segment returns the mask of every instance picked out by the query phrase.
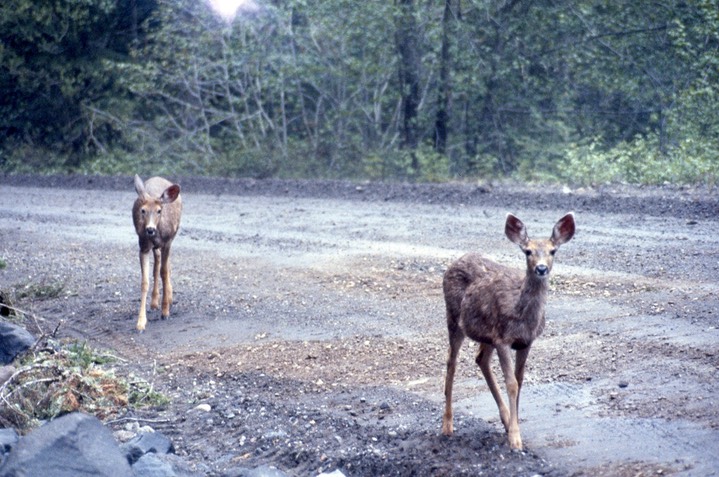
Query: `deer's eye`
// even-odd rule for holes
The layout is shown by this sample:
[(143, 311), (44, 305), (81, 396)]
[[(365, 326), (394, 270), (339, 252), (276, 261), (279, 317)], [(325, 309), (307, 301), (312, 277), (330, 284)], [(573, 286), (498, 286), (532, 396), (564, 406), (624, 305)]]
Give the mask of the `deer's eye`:
[(528, 257), (532, 255), (532, 251), (528, 249), (527, 249), (525, 250), (524, 251), (525, 255)]
[(142, 208), (141, 211), (141, 213), (143, 216), (146, 215), (146, 209)]
[(157, 212), (158, 215), (160, 215), (162, 211), (162, 209), (158, 209)]
[(550, 253), (550, 255), (554, 256), (557, 250), (558, 249), (551, 249), (549, 253)]

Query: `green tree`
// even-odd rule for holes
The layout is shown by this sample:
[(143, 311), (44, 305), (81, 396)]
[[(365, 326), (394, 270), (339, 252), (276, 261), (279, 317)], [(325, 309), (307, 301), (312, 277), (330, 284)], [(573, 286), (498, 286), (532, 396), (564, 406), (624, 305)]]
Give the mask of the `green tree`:
[[(108, 0), (51, 0), (39, 3), (27, 0), (7, 0), (0, 4), (0, 115), (0, 146), (5, 152), (5, 160), (19, 146), (23, 152), (28, 146), (36, 149), (39, 164), (29, 164), (34, 168), (47, 164), (47, 156), (39, 151), (52, 151), (51, 157), (57, 153), (64, 154), (64, 167), (77, 167), (84, 154), (104, 150), (121, 133), (98, 117), (98, 105), (117, 93), (108, 63), (129, 51), (130, 43), (138, 38), (137, 28), (131, 26), (123, 15), (127, 3)], [(151, 5), (133, 0), (133, 10), (149, 10)]]

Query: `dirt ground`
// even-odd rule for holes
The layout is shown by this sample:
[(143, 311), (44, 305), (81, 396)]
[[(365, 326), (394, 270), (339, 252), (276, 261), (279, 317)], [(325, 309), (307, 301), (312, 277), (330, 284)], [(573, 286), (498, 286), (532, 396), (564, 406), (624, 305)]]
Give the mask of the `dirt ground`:
[[(138, 244), (129, 214), (135, 197), (131, 178), (0, 176), (0, 256), (8, 266), (0, 272), (0, 288), (59, 283), (64, 291), (56, 298), (15, 303), (38, 317), (37, 325), (47, 332), (64, 320), (59, 332), (114, 351), (125, 365), (173, 400), (166, 408), (137, 410), (112, 424), (118, 428), (136, 419), (171, 437), (179, 454), (205, 475), (216, 476), (269, 463), (290, 475), (305, 476), (339, 469), (347, 476), (412, 475), (633, 476), (662, 475), (707, 476), (719, 473), (719, 192), (703, 188), (605, 186), (593, 189), (483, 184), (424, 185), (338, 182), (180, 178), (185, 210), (173, 251), (175, 301), (168, 321), (151, 311), (145, 334), (133, 331), (139, 304)], [(509, 265), (523, 267), (522, 253), (502, 235), (505, 213), (512, 211), (525, 221), (532, 236), (548, 236), (555, 221), (569, 209), (575, 212), (579, 232), (557, 254), (547, 312), (547, 328), (532, 348), (522, 395), (520, 424), (525, 451), (510, 451), (495, 405), (473, 361), (476, 345), (466, 342), (460, 356), (455, 389), (455, 435), (449, 439), (440, 435), (447, 339), (441, 285), (442, 274), (450, 262), (473, 249)]]

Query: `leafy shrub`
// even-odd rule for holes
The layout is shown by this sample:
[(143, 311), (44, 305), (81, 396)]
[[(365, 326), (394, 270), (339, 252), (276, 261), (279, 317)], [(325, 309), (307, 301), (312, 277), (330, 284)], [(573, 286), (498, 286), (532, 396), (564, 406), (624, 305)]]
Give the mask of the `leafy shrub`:
[(645, 137), (637, 137), (629, 142), (622, 142), (614, 147), (607, 149), (602, 148), (599, 141), (595, 140), (583, 145), (573, 144), (567, 149), (565, 160), (561, 161), (557, 173), (558, 177), (573, 183), (586, 184), (596, 184), (618, 182), (641, 184), (683, 183), (715, 183), (719, 174), (719, 165), (715, 158), (718, 151), (710, 143), (688, 139), (681, 142), (676, 146), (667, 148), (666, 154), (661, 152), (656, 134)]
[(11, 144), (4, 144), (0, 151), (0, 171), (8, 173), (35, 173), (40, 172), (46, 174), (58, 173), (67, 171), (67, 157), (55, 153), (50, 150), (23, 143), (19, 141), (9, 141)]
[(450, 174), (450, 162), (446, 156), (438, 153), (429, 146), (423, 145), (414, 151), (414, 156), (410, 150), (390, 151), (383, 153), (375, 153), (368, 156), (363, 160), (363, 175), (369, 179), (378, 179), (383, 180), (395, 178), (416, 180), (422, 182), (437, 182), (449, 180)]

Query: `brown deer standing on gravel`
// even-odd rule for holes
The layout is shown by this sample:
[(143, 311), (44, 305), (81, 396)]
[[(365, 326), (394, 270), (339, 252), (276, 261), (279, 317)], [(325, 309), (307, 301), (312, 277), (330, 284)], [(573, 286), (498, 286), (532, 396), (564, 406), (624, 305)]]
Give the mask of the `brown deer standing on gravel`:
[(135, 229), (139, 238), (139, 251), (142, 278), (141, 285), (141, 303), (136, 327), (138, 331), (143, 332), (147, 324), (146, 311), (146, 302), (149, 285), (149, 254), (152, 249), (154, 255), (153, 274), (153, 287), (151, 301), (151, 309), (159, 308), (159, 280), (161, 275), (163, 286), (162, 308), (161, 315), (163, 319), (169, 317), (173, 291), (171, 283), (170, 248), (179, 228), (182, 209), (182, 203), (180, 195), (180, 186), (160, 177), (153, 177), (144, 182), (137, 174), (133, 182), (138, 196), (133, 205), (133, 218)]
[[(509, 213), (506, 218), (505, 233), (509, 240), (519, 245), (526, 256), (526, 273), (506, 267), (475, 253), (465, 255), (452, 264), (444, 276), (443, 285), (449, 335), (449, 350), (445, 386), (445, 407), (442, 426), (442, 433), (449, 436), (453, 434), (452, 390), (457, 357), (465, 336), (480, 343), (476, 361), (498, 406), (501, 420), (507, 432), (510, 448), (522, 449), (518, 420), (518, 405), (526, 361), (533, 341), (542, 333), (545, 323), (545, 303), (554, 256), (559, 246), (571, 240), (575, 232), (574, 214), (568, 213), (557, 222), (549, 239), (529, 239), (526, 227), (520, 219)], [(496, 348), (508, 394), (509, 410), (505, 404), (492, 371), (490, 361)], [(511, 348), (517, 351), (513, 370)]]

